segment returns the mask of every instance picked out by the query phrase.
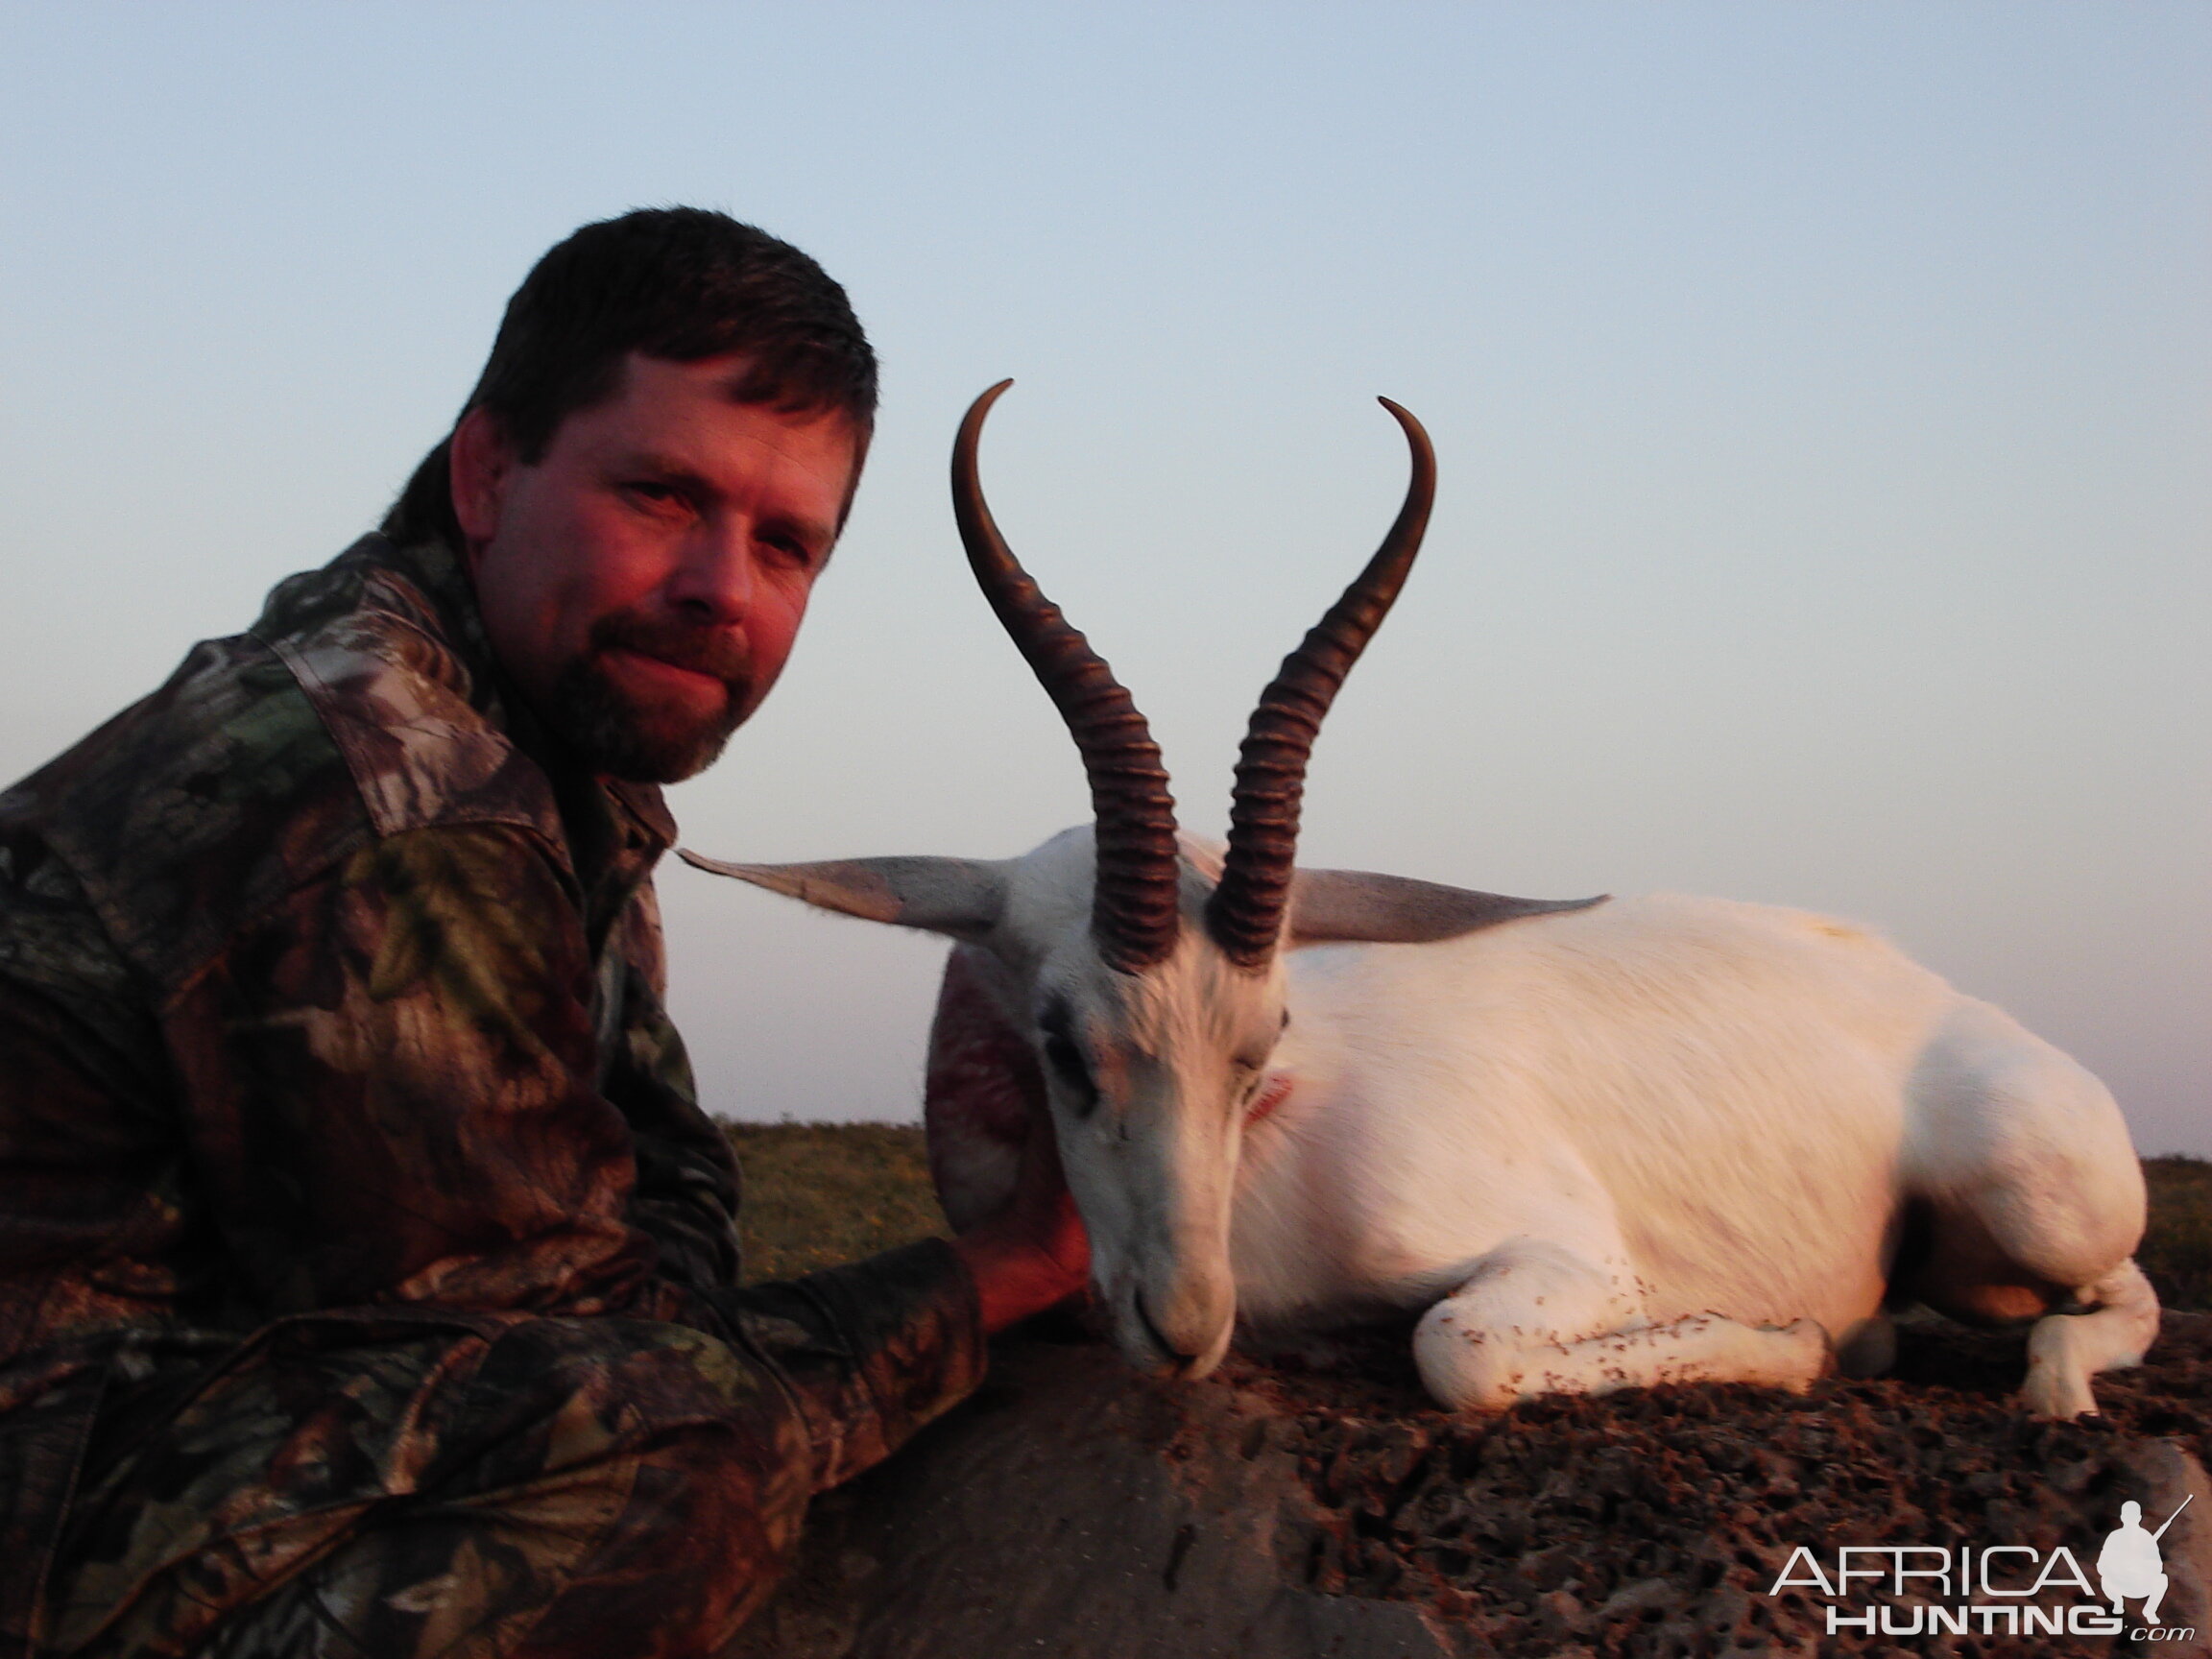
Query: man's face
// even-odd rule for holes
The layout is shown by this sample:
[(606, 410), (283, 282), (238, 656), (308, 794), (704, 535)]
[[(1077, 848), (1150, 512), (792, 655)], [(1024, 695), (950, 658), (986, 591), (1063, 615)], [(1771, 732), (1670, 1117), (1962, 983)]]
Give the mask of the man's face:
[(855, 460), (854, 433), (843, 416), (790, 416), (732, 399), (746, 361), (733, 355), (679, 364), (632, 354), (617, 397), (566, 417), (537, 464), (517, 462), (491, 417), (472, 411), (454, 434), (453, 492), (481, 613), (501, 665), (554, 731), (601, 774), (640, 781), (670, 782), (702, 771), (766, 695), (787, 659), (813, 584), (833, 545)]

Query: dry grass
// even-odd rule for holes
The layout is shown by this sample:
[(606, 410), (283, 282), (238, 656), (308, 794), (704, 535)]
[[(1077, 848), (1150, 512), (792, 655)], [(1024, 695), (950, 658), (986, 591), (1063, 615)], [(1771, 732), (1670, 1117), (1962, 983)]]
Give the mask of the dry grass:
[(916, 1125), (784, 1123), (726, 1125), (743, 1168), (745, 1187), (740, 1224), (746, 1281), (789, 1278), (949, 1231), (934, 1195), (926, 1166), (922, 1129)]
[[(728, 1125), (745, 1170), (746, 1186), (742, 1224), (747, 1281), (788, 1277), (949, 1231), (929, 1183), (921, 1128), (902, 1125), (790, 1123)], [(2212, 1161), (2176, 1154), (2143, 1161), (2151, 1196), (2150, 1224), (2137, 1257), (2168, 1308), (2212, 1310)]]
[(2150, 1218), (2137, 1260), (2157, 1289), (2164, 1306), (2212, 1311), (2212, 1160), (2174, 1154), (2143, 1161), (2150, 1194)]

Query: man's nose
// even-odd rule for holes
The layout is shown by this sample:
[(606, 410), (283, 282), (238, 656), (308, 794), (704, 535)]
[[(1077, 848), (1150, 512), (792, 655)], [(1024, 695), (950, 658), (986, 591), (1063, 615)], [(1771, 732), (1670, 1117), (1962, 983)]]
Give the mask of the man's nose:
[(757, 574), (753, 555), (751, 526), (738, 519), (701, 523), (688, 538), (669, 579), (667, 595), (671, 605), (695, 620), (710, 625), (729, 625), (741, 621), (751, 610)]

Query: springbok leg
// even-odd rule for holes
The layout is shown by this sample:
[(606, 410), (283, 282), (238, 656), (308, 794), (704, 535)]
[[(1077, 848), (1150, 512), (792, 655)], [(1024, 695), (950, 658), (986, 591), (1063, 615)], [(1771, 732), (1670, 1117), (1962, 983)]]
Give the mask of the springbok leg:
[(1801, 1319), (1780, 1330), (1754, 1328), (1713, 1314), (1692, 1315), (1661, 1326), (1644, 1322), (1626, 1273), (1548, 1241), (1523, 1238), (1491, 1252), (1458, 1291), (1432, 1307), (1417, 1327), (1414, 1342), (1416, 1363), (1431, 1393), (1451, 1409), (1500, 1412), (1519, 1399), (1554, 1391), (1595, 1393), (1665, 1382), (1714, 1380), (1749, 1382), (1803, 1392), (1827, 1367), (1831, 1359), (1826, 1334), (1815, 1321)]
[(2028, 1374), (2021, 1392), (2022, 1403), (2036, 1416), (2063, 1419), (2098, 1411), (2089, 1379), (2097, 1372), (2137, 1365), (2159, 1330), (2159, 1306), (2148, 1281), (2131, 1258), (2110, 1275), (2077, 1292), (2080, 1302), (2102, 1304), (2085, 1313), (2055, 1313), (2038, 1320), (2030, 1333)]

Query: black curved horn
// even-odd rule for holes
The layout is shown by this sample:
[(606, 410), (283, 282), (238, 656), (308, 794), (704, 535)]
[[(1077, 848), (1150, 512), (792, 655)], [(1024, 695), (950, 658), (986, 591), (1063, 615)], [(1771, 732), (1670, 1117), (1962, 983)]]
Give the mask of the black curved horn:
[(1234, 963), (1250, 970), (1264, 968), (1277, 946), (1292, 878), (1305, 772), (1320, 724), (1347, 674), (1387, 613), (1406, 579), (1426, 529), (1434, 491), (1434, 455), (1426, 432), (1411, 414), (1386, 397), (1379, 399), (1404, 428), (1411, 452), (1411, 479), (1403, 506), (1379, 550), (1320, 622), (1284, 661), (1252, 716), (1237, 770), (1224, 873), (1205, 910), (1208, 932)]
[(974, 573), (992, 608), (1059, 710), (1080, 752), (1090, 782), (1095, 823), (1096, 869), (1092, 928), (1105, 961), (1121, 972), (1136, 973), (1164, 959), (1172, 949), (1179, 928), (1177, 851), (1173, 804), (1161, 756), (1143, 717), (1106, 663), (1045, 595), (1011, 554), (983, 499), (976, 460), (979, 433), (991, 404), (1013, 383), (1004, 379), (974, 402), (960, 426), (950, 466), (955, 518)]

